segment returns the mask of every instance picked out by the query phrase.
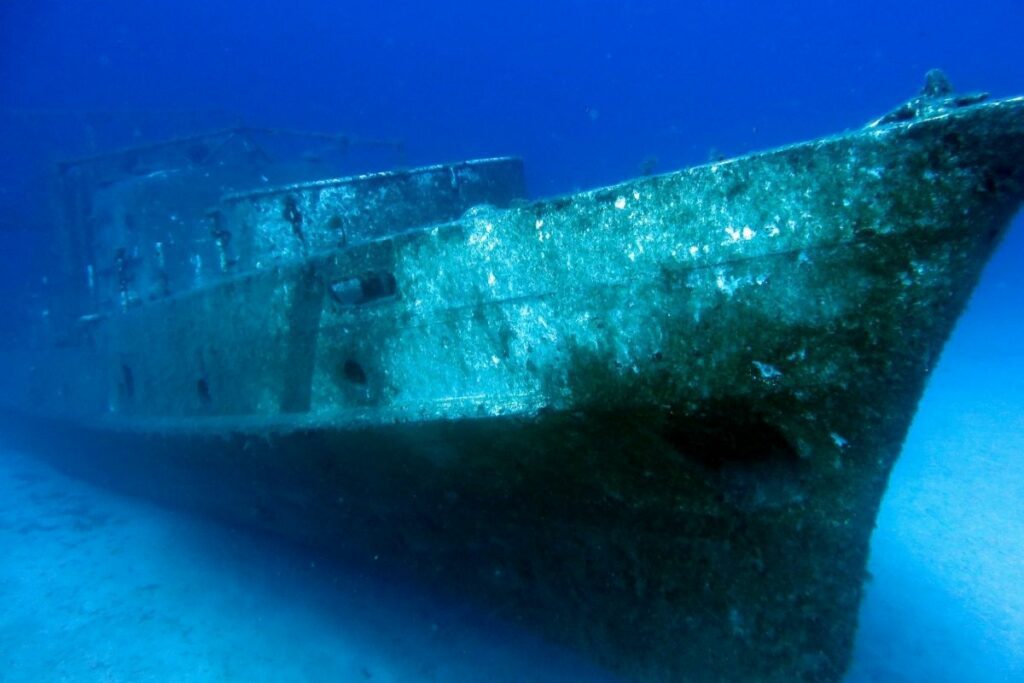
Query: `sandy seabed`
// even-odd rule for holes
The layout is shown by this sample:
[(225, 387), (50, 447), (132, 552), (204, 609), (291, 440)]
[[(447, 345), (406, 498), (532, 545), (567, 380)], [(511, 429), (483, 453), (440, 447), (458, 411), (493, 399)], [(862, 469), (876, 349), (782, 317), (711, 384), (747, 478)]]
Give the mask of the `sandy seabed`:
[(285, 544), (114, 495), (62, 475), (29, 456), (6, 452), (0, 459), (0, 679), (9, 683), (53, 681), (266, 681), (283, 682), (516, 681), (613, 680), (573, 656), (470, 608), (334, 566)]

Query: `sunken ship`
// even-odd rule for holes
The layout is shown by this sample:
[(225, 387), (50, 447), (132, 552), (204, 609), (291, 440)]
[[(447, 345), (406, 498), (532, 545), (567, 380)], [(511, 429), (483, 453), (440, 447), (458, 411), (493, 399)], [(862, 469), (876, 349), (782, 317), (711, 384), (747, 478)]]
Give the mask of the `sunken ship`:
[(985, 264), (1024, 198), (1024, 100), (957, 94), (934, 72), (922, 93), (870, 125), (835, 136), (566, 196), (527, 202), (521, 161), (505, 157), (267, 187), (253, 170), (250, 185), (224, 192), (217, 175), (253, 159), (217, 155), (246, 137), (239, 130), (62, 164), (61, 276), (67, 285), (23, 343), (5, 350), (5, 427), (65, 471), (114, 488), (284, 536), (349, 560), (461, 594), (584, 654), (630, 681), (840, 681), (850, 660), (875, 515), (927, 379)]

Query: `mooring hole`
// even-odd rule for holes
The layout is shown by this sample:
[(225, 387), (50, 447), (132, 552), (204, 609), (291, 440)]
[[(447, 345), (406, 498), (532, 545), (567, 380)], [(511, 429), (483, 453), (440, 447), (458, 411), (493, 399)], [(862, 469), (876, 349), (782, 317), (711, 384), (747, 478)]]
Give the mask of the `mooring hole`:
[(397, 292), (397, 281), (392, 273), (384, 271), (366, 273), (359, 277), (347, 278), (335, 281), (330, 284), (329, 290), (332, 297), (337, 303), (343, 306), (352, 306), (365, 304), (370, 302), (395, 296)]
[(363, 385), (367, 383), (367, 377), (365, 372), (360, 364), (353, 360), (348, 359), (343, 362), (342, 372), (345, 379), (352, 383)]
[(706, 472), (707, 477), (718, 487), (723, 497), (734, 505), (745, 508), (773, 507), (795, 502), (802, 497), (803, 462), (799, 454), (780, 429), (748, 406), (730, 403), (715, 405), (673, 420), (664, 437), (681, 456), (700, 465)]
[(378, 272), (366, 274), (360, 279), (360, 283), (363, 296), (367, 301), (379, 298), (387, 297), (395, 295), (397, 288), (397, 283), (393, 274), (389, 272)]

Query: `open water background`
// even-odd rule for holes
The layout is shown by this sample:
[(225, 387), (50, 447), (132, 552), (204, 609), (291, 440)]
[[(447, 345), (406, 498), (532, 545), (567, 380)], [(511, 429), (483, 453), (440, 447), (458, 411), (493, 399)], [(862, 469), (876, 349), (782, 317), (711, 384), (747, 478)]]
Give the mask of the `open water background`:
[[(652, 160), (660, 171), (860, 126), (915, 93), (927, 68), (942, 66), (958, 89), (1024, 95), (1024, 4), (1018, 0), (902, 2), (581, 1), (459, 2), (167, 2), (6, 0), (0, 11), (0, 333), (22, 320), (21, 290), (47, 272), (52, 211), (46, 181), (56, 159), (230, 122), (344, 132), (406, 141), (408, 164), (503, 154), (523, 155), (534, 197), (633, 177)], [(115, 496), (61, 476), (9, 448), (0, 455), (0, 680), (21, 681), (350, 681), (609, 680), (577, 659), (474, 610), (332, 566), (267, 539), (235, 532)], [(1024, 227), (1018, 218), (935, 372), (887, 494), (873, 543), (870, 584), (850, 681), (1024, 681), (1024, 443)]]

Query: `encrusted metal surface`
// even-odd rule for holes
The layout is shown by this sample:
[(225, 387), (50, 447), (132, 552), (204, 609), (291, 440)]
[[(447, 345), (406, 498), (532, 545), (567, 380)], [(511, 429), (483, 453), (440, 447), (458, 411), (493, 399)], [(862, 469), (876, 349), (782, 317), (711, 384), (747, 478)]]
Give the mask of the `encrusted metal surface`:
[(493, 158), (423, 167), (407, 171), (393, 171), (297, 184), (228, 195), (223, 198), (224, 228), (234, 235), (239, 261), (235, 270), (242, 271), (307, 257), (312, 254), (400, 232), (407, 229), (452, 220), (474, 205), (486, 203), (502, 207), (525, 195), (522, 161), (510, 158)]
[[(79, 199), (80, 206), (70, 212), (78, 218), (74, 242), (81, 244), (82, 273), (74, 273), (73, 281), (86, 280), (78, 296), (72, 296), (81, 314), (94, 315), (122, 311), (153, 301), (213, 285), (252, 270), (274, 267), (321, 252), (389, 234), (457, 218), (471, 206), (484, 203), (503, 207), (526, 193), (521, 159), (508, 158), (484, 159), (265, 188), (264, 168), (247, 157), (248, 148), (232, 156), (221, 146), (221, 164), (187, 165), (130, 174), (113, 182), (98, 182), (94, 194)], [(226, 187), (260, 187), (222, 196)]]
[[(1024, 98), (987, 103), (955, 102), (852, 133), (579, 194), (502, 209), (477, 206), (455, 221), (329, 250), (333, 236), (295, 228), (288, 206), (315, 225), (331, 225), (332, 186), (287, 188), (280, 194), (237, 199), (261, 252), (282, 255), (281, 263), (99, 321), (89, 328), (90, 349), (24, 379), (35, 388), (37, 412), (72, 416), (109, 464), (107, 482), (280, 532), (358, 560), (378, 561), (475, 596), (637, 681), (839, 681), (850, 656), (871, 530), (881, 495), (931, 368), (978, 277), (1024, 194)], [(97, 374), (78, 381), (83, 355)], [(371, 202), (368, 216), (387, 215), (386, 205)], [(367, 217), (366, 237), (384, 228)]]

